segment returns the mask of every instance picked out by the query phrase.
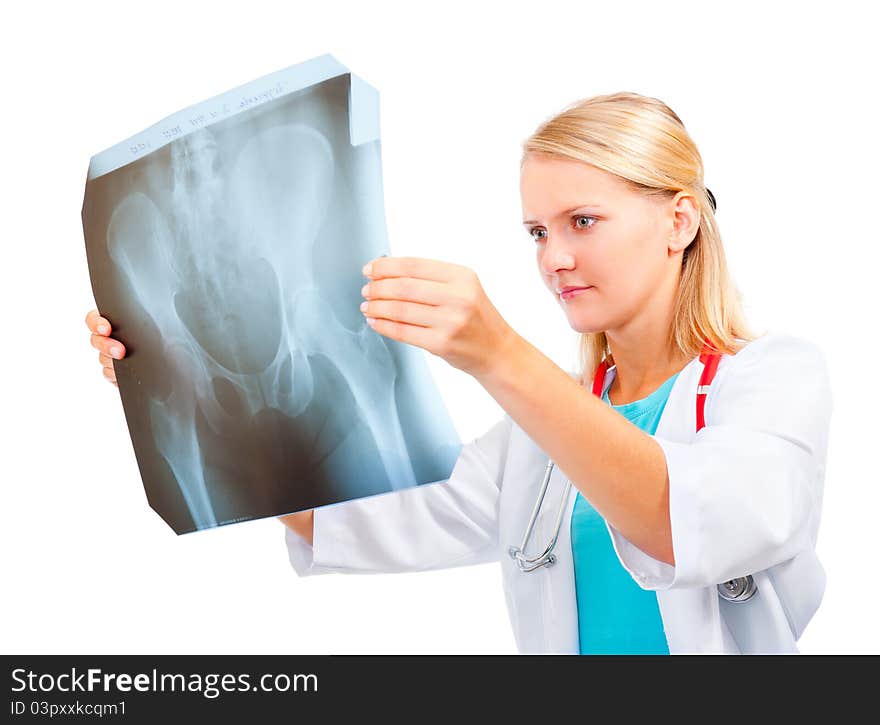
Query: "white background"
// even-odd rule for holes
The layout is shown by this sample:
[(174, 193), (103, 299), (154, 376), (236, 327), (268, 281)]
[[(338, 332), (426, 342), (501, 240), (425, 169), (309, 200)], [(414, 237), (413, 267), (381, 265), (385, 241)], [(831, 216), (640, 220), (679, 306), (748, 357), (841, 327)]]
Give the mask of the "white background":
[[(880, 501), (875, 424), (878, 416), (877, 345), (877, 45), (863, 3), (804, 4), (608, 3), (361, 3), (104, 2), (12, 5), (4, 11), (2, 36), (2, 307), (6, 320), (2, 359), (2, 584), (0, 645), (4, 653), (344, 653), (515, 652), (496, 564), (416, 574), (297, 577), (288, 563), (282, 523), (271, 518), (178, 537), (147, 505), (117, 389), (104, 381), (83, 320), (93, 303), (79, 215), (89, 157), (181, 109), (265, 74), (329, 52), (379, 90), (386, 211), (392, 254), (439, 258), (475, 268), (495, 305), (518, 332), (563, 366), (574, 366), (576, 336), (538, 278), (531, 241), (520, 226), (518, 167), (521, 143), (540, 122), (577, 98), (627, 89), (663, 99), (678, 113), (701, 149), (730, 263), (754, 327), (804, 336), (824, 346), (833, 377), (834, 408), (819, 551), (829, 577), (824, 602), (800, 643), (804, 652), (878, 652), (877, 519)], [(473, 379), (424, 353), (464, 441), (483, 433), (503, 412)]]

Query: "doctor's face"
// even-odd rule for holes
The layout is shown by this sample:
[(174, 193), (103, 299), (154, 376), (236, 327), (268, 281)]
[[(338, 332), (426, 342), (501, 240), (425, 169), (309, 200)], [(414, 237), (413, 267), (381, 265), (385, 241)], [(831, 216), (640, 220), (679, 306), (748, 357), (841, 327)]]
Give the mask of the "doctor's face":
[[(524, 228), (533, 238), (539, 272), (545, 285), (563, 309), (570, 325), (576, 332), (597, 332), (622, 328), (642, 310), (670, 303), (681, 265), (680, 250), (669, 246), (674, 217), (671, 201), (647, 197), (633, 190), (616, 176), (585, 163), (533, 153), (527, 156), (521, 171), (521, 196)], [(560, 295), (558, 290), (567, 287), (588, 287), (572, 295)]]

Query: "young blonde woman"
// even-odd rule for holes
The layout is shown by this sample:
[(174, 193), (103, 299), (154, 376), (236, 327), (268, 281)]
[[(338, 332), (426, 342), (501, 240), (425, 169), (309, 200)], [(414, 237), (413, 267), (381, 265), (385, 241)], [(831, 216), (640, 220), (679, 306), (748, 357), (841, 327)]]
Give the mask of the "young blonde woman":
[[(581, 371), (567, 373), (521, 337), (500, 317), (471, 269), (431, 259), (382, 257), (365, 266), (363, 315), (377, 334), (425, 349), (478, 380), (506, 413), (483, 435), (464, 446), (448, 481), (283, 516), (291, 564), (300, 576), (329, 572), (400, 572), (500, 561), (509, 612), (519, 650), (525, 653), (790, 653), (822, 599), (826, 577), (815, 551), (822, 500), (831, 399), (826, 360), (816, 344), (785, 334), (752, 335), (746, 328), (737, 291), (729, 275), (699, 152), (678, 116), (660, 100), (631, 93), (615, 93), (579, 101), (543, 123), (525, 143), (521, 166), (521, 197), (525, 232), (533, 237), (539, 276), (581, 339)], [(110, 323), (94, 310), (86, 316), (107, 377), (115, 383), (110, 348), (125, 348), (110, 336)]]

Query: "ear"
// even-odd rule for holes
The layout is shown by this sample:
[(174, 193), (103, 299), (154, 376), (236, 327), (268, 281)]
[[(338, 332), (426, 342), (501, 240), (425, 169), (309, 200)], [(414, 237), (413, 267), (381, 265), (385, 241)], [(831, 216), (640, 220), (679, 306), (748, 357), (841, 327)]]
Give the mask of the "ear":
[(701, 212), (694, 196), (685, 191), (681, 191), (676, 194), (671, 203), (671, 213), (672, 223), (668, 241), (668, 248), (671, 255), (681, 252), (693, 241), (697, 234), (701, 219)]

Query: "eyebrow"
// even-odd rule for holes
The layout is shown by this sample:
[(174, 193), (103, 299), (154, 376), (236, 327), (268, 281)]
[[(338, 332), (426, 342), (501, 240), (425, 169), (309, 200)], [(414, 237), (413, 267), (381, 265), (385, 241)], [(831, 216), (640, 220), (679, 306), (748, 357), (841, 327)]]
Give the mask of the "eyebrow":
[[(589, 207), (597, 208), (598, 205), (590, 203), (586, 204), (582, 204), (559, 213), (558, 217), (559, 216), (565, 216), (571, 213), (584, 208)], [(522, 222), (523, 226), (524, 225), (534, 224), (538, 222), (535, 220), (527, 220)]]

